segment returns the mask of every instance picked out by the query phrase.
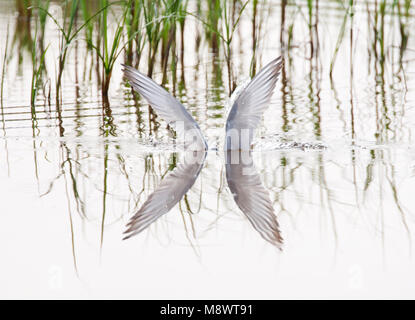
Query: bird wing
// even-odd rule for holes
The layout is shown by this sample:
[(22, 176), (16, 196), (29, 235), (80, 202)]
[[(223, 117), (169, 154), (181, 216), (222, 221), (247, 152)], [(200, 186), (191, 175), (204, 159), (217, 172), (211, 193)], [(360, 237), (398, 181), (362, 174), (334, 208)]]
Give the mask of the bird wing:
[(198, 150), (207, 149), (207, 144), (200, 129), (200, 128), (194, 119), (181, 103), (180, 103), (169, 93), (163, 88), (157, 84), (151, 79), (130, 66), (122, 65), (125, 76), (129, 81), (134, 90), (141, 94), (155, 110), (158, 115), (171, 127), (176, 131), (178, 137), (186, 141), (186, 148), (189, 143), (193, 143), (194, 150)]
[(203, 151), (188, 153), (191, 157), (187, 157), (183, 163), (179, 163), (175, 169), (162, 180), (155, 191), (149, 196), (140, 209), (136, 212), (127, 225), (127, 230), (123, 233), (127, 235), (123, 239), (127, 239), (139, 233), (145, 229), (151, 224), (172, 209), (182, 198), (193, 185), (199, 174), (203, 165), (206, 154), (207, 153)]
[(248, 151), (226, 151), (226, 173), (227, 183), (237, 205), (248, 219), (256, 231), (260, 234), (262, 238), (279, 248), (281, 248), (283, 241), (280, 233), (279, 226), (268, 192), (263, 186), (259, 176), (254, 167), (251, 153)]
[(249, 83), (236, 99), (232, 106), (227, 119), (226, 128), (227, 133), (231, 129), (235, 129), (239, 130), (246, 129), (250, 130), (249, 145), (251, 144), (252, 140), (253, 132), (260, 123), (263, 112), (268, 105), (276, 85), (282, 64), (282, 58), (278, 57), (265, 66)]

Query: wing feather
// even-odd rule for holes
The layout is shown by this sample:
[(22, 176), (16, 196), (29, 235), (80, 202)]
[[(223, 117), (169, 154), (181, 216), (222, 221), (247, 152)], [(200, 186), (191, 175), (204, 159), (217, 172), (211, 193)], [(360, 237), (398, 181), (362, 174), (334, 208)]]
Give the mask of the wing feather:
[(125, 76), (129, 81), (134, 90), (141, 94), (154, 109), (158, 115), (170, 125), (177, 132), (177, 136), (182, 138), (184, 140), (189, 137), (185, 135), (191, 134), (191, 142), (194, 150), (200, 150), (207, 149), (207, 145), (199, 126), (187, 110), (169, 93), (163, 88), (157, 84), (151, 79), (130, 66), (122, 65)]
[[(226, 156), (227, 160), (226, 169), (226, 176), (228, 185), (230, 190), (233, 195), (235, 202), (248, 219), (254, 228), (260, 235), (264, 239), (275, 246), (281, 248), (283, 241), (280, 233), (279, 226), (268, 192), (262, 184), (259, 176), (254, 167), (250, 151), (227, 151)], [(237, 163), (233, 163), (229, 160), (235, 156), (239, 157)]]
[(137, 212), (133, 216), (128, 223), (124, 239), (127, 239), (143, 231), (163, 215), (167, 213), (179, 202), (192, 186), (197, 178), (203, 166), (204, 160), (207, 152), (201, 151), (192, 155), (191, 159), (177, 165), (177, 167), (162, 180), (156, 189), (148, 198)]
[[(260, 122), (264, 111), (268, 105), (276, 85), (282, 64), (282, 58), (278, 57), (265, 66), (251, 81), (236, 99), (232, 106), (227, 120), (226, 127), (227, 135), (232, 129), (240, 131), (243, 130), (249, 130), (249, 141), (245, 144), (249, 147), (252, 142), (254, 130), (256, 129)], [(227, 141), (226, 149), (240, 149), (243, 145), (241, 141)]]

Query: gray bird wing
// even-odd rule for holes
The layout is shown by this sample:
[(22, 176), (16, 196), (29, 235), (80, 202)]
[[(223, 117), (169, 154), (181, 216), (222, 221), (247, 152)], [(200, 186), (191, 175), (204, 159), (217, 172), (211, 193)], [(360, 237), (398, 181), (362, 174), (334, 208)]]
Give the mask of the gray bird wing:
[(180, 103), (169, 93), (163, 88), (157, 84), (151, 79), (130, 66), (122, 65), (125, 76), (129, 81), (134, 90), (144, 97), (147, 101), (155, 110), (158, 116), (159, 116), (168, 123), (167, 124), (175, 130), (180, 140), (185, 140), (185, 148), (191, 143), (193, 150), (203, 150), (207, 149), (207, 143), (198, 125), (194, 119), (181, 103)]
[[(264, 111), (268, 105), (276, 85), (282, 64), (281, 57), (278, 57), (265, 66), (249, 83), (245, 89), (238, 96), (230, 110), (226, 124), (226, 130), (227, 134), (234, 129), (239, 131), (246, 130), (249, 132), (249, 141), (244, 141), (249, 148), (252, 142), (254, 130), (256, 129), (260, 122)], [(227, 144), (225, 149), (241, 149), (240, 143), (232, 142), (232, 148), (227, 139)]]
[(272, 204), (270, 200), (268, 191), (264, 188), (261, 182), (260, 177), (256, 171), (253, 162), (252, 156), (250, 151), (226, 151), (226, 175), (228, 186), (232, 194), (237, 205), (248, 219), (256, 231), (260, 234), (262, 238), (279, 248), (281, 248), (283, 241), (280, 233), (279, 226)]
[(145, 229), (151, 224), (162, 216), (170, 211), (183, 197), (193, 185), (199, 174), (202, 168), (206, 155), (206, 151), (202, 151), (198, 152), (192, 152), (183, 163), (179, 163), (176, 168), (165, 177), (160, 183), (156, 189), (147, 199), (142, 206), (133, 216), (127, 225), (127, 230), (123, 233), (126, 235), (123, 239), (127, 239), (139, 233)]

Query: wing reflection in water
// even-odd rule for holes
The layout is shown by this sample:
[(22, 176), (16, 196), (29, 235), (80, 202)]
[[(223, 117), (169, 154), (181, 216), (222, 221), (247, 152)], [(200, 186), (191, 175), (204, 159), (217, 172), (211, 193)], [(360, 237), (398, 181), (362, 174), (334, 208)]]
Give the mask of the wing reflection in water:
[(176, 168), (166, 177), (162, 180), (157, 188), (148, 198), (139, 210), (136, 212), (127, 225), (127, 229), (124, 233), (127, 235), (123, 239), (127, 239), (139, 233), (148, 227), (152, 223), (171, 210), (183, 197), (193, 185), (199, 174), (203, 166), (204, 161), (206, 157), (206, 151), (185, 152), (182, 162), (178, 164)]
[(270, 200), (268, 191), (264, 187), (261, 182), (259, 174), (257, 173), (253, 164), (252, 153), (249, 151), (229, 151), (225, 151), (226, 157), (226, 176), (228, 185), (230, 190), (233, 195), (235, 202), (248, 219), (256, 231), (267, 241), (281, 249), (283, 241), (279, 229), (279, 225), (276, 218), (272, 204)]

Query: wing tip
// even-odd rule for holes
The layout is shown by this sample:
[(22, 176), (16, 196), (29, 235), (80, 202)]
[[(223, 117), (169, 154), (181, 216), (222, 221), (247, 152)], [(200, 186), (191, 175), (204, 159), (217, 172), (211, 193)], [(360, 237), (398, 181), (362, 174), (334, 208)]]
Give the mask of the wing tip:
[(128, 71), (133, 71), (130, 69), (136, 70), (131, 66), (127, 65), (123, 63), (120, 63), (120, 64), (122, 68), (122, 70), (124, 73)]
[(123, 236), (122, 240), (126, 240), (141, 232), (143, 229), (140, 230), (140, 227), (135, 228), (132, 226), (128, 226), (127, 224), (127, 227), (125, 231), (123, 231)]

